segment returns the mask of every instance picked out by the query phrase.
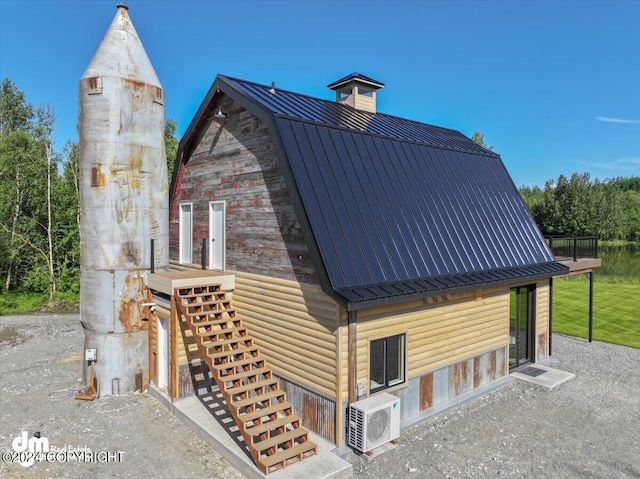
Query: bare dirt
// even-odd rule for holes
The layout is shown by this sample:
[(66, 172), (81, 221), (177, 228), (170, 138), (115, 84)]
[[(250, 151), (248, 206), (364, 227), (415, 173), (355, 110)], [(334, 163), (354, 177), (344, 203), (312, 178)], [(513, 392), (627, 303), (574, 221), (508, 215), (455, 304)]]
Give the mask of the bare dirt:
[[(640, 478), (640, 350), (555, 335), (554, 342), (555, 367), (575, 373), (575, 378), (550, 392), (515, 381), (489, 394), (403, 432), (396, 448), (372, 459), (351, 455), (355, 478), (507, 478), (538, 477), (569, 478)], [(24, 430), (31, 436), (38, 431), (52, 446), (79, 451), (88, 448), (95, 453), (122, 453), (119, 461), (99, 462), (38, 462), (26, 468), (16, 463), (0, 461), (0, 478), (79, 478), (96, 477), (175, 478), (243, 478), (241, 474), (147, 393), (102, 398), (94, 402), (60, 398), (71, 394), (66, 388), (76, 389), (81, 372), (82, 330), (77, 314), (44, 314), (37, 315), (0, 317), (0, 452), (12, 454), (12, 441)]]

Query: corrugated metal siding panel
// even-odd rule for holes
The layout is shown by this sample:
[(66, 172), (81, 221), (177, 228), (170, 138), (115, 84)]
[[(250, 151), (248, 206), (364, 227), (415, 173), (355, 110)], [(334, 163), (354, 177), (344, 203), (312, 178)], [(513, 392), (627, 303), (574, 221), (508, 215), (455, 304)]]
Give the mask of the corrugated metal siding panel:
[[(353, 290), (357, 286), (392, 284), (396, 287), (407, 286), (406, 281), (445, 276), (455, 287), (545, 273), (531, 265), (553, 263), (554, 259), (528, 212), (499, 157), (483, 157), (389, 139), (278, 117), (277, 122), (288, 158), (310, 222), (334, 289), (348, 288), (364, 298), (397, 295), (396, 291)], [(485, 272), (498, 275), (493, 278), (482, 276), (454, 277), (462, 274)], [(490, 271), (515, 267), (504, 277)]]
[(335, 420), (336, 414), (335, 401), (318, 394), (311, 390), (276, 375), (280, 382), (280, 388), (286, 392), (286, 398), (293, 406), (295, 413), (301, 417), (303, 426), (309, 429), (332, 443), (336, 443), (336, 436), (335, 432), (336, 424)]

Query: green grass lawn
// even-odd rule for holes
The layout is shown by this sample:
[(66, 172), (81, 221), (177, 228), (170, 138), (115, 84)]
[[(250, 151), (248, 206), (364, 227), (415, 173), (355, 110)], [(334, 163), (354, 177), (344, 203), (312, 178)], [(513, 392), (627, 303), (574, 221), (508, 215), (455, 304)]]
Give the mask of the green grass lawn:
[[(594, 287), (593, 332), (593, 339), (611, 343), (640, 348), (640, 284), (595, 282)], [(553, 297), (553, 332), (584, 338), (588, 338), (589, 296), (589, 286), (588, 275), (573, 277), (554, 280)]]
[(39, 312), (46, 313), (60, 313), (77, 311), (79, 306), (79, 294), (64, 292), (56, 294), (53, 301), (48, 301), (48, 294), (44, 293), (37, 293), (18, 291), (19, 292), (0, 293), (0, 316), (7, 315)]

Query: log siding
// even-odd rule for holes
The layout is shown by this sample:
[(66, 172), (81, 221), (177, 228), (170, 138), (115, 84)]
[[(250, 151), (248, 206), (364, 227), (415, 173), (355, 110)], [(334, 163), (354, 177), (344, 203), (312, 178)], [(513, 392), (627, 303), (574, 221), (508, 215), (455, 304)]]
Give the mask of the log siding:
[(281, 279), (241, 272), (236, 272), (236, 287), (233, 297), (234, 306), (270, 365), (279, 375), (314, 391), (332, 400), (336, 400), (337, 357), (339, 353), (339, 306), (321, 291), (320, 287)]
[(488, 289), (479, 294), (474, 292), (462, 293), (399, 305), (374, 308), (358, 312), (358, 381), (368, 392), (369, 384), (369, 345), (372, 340), (399, 334), (406, 334), (406, 376), (407, 380), (498, 348), (508, 344), (509, 312), (509, 289)]

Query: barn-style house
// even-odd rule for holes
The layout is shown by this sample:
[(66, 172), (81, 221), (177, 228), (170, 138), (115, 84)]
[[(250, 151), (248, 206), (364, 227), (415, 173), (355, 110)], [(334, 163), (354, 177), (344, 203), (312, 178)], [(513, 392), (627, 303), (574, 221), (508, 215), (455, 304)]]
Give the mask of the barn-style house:
[[(170, 270), (149, 275), (158, 318), (150, 324), (150, 377), (173, 398), (194, 394), (210, 375), (222, 390), (236, 421), (248, 432), (245, 438), (264, 471), (285, 457), (270, 459), (264, 450), (307, 453), (312, 447), (305, 438), (281, 448), (267, 431), (280, 426), (292, 439), (299, 424), (339, 446), (370, 440), (360, 451), (376, 445), (375, 440), (359, 437), (348, 406), (366, 398), (399, 398), (398, 427), (406, 426), (465, 397), (491, 389), (517, 367), (548, 359), (551, 278), (569, 271), (553, 255), (521, 199), (499, 155), (481, 147), (457, 131), (376, 112), (376, 96), (384, 84), (355, 72), (329, 85), (337, 99), (330, 101), (218, 74), (180, 143), (170, 195)], [(294, 425), (282, 426), (285, 417), (291, 417)]]

